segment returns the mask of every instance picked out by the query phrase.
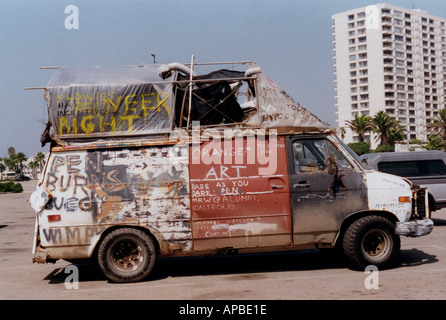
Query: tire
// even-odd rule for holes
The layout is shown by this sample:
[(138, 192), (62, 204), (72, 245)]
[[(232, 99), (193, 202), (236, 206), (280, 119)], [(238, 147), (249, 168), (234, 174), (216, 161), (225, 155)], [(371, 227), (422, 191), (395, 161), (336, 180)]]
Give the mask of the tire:
[(105, 276), (113, 282), (123, 283), (126, 282), (136, 282), (145, 279), (150, 273), (154, 266), (156, 258), (155, 246), (150, 236), (140, 230), (132, 228), (120, 228), (111, 232), (104, 238), (99, 247), (98, 252), (98, 262), (101, 269)]
[(371, 215), (358, 219), (349, 226), (344, 235), (343, 242), (343, 249), (344, 253), (354, 269), (363, 270), (369, 265), (373, 265), (381, 269), (386, 269), (394, 264), (399, 254), (400, 248), (400, 237), (395, 234), (395, 225), (389, 220), (380, 216)]

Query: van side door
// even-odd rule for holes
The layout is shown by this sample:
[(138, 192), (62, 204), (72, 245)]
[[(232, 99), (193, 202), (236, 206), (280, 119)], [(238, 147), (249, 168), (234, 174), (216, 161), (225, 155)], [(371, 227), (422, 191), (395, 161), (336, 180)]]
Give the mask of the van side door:
[(312, 137), (290, 136), (287, 140), (287, 147), (288, 167), (290, 179), (291, 201), (291, 206), (293, 221), (293, 240), (295, 245), (320, 242), (329, 243), (334, 240), (342, 222), (349, 214), (367, 208), (367, 194), (362, 172), (346, 159), (334, 144), (325, 136)]
[[(193, 245), (194, 251), (218, 251), (277, 246), (288, 246), (292, 244), (291, 227), (289, 182), (287, 169), (285, 140), (283, 136), (277, 136), (277, 148), (270, 148), (270, 139), (261, 141), (255, 137), (240, 137), (221, 142), (209, 141), (190, 149), (190, 178), (192, 227)], [(273, 152), (277, 167), (274, 173), (263, 174), (258, 170), (265, 165), (259, 162), (259, 154)], [(214, 161), (205, 161), (208, 155), (214, 156)]]

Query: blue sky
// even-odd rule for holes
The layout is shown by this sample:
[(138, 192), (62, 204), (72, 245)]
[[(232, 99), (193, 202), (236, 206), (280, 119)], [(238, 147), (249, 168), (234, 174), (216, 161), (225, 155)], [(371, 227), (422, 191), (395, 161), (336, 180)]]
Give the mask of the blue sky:
[[(334, 13), (372, 4), (377, 2), (357, 0), (268, 0), (110, 0), (0, 0), (0, 157), (6, 156), (8, 147), (12, 146), (17, 150), (30, 156), (39, 151), (48, 151), (40, 148), (40, 136), (46, 120), (46, 109), (41, 90), (24, 91), (24, 87), (45, 86), (55, 70), (40, 70), (40, 66), (125, 65), (152, 62), (151, 52), (155, 54), (158, 62), (189, 62), (193, 53), (197, 62), (253, 60), (292, 97), (323, 120), (335, 126), (331, 17)], [(446, 2), (437, 0), (386, 1), (407, 8), (418, 8), (446, 18)], [(64, 23), (68, 15), (64, 11), (67, 5), (76, 5), (79, 10), (79, 29), (66, 29)]]

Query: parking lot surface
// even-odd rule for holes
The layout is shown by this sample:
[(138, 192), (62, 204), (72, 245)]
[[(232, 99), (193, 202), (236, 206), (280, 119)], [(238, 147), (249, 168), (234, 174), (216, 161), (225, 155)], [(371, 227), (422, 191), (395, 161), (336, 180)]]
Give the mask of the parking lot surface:
[[(0, 194), (0, 300), (19, 299), (25, 300), (46, 299), (83, 300), (103, 299), (195, 300), (375, 300), (411, 299), (428, 300), (441, 300), (446, 298), (446, 209), (432, 213), (435, 226), (431, 235), (418, 238), (402, 238), (400, 262), (396, 267), (389, 270), (362, 272), (350, 270), (342, 260), (335, 256), (315, 250), (262, 254), (167, 259), (159, 261), (151, 277), (144, 282), (125, 284), (110, 283), (95, 264), (72, 264), (60, 260), (53, 264), (32, 264), (32, 249), (35, 215), (27, 201), (36, 184), (35, 180), (22, 183), (25, 192), (18, 194)], [(78, 273), (79, 281), (73, 281), (74, 270)]]

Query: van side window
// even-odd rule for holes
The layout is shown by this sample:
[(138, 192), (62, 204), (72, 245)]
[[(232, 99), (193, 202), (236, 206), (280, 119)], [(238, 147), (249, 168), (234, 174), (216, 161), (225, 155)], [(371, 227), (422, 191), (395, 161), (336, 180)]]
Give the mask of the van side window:
[(324, 139), (312, 139), (310, 140), (299, 140), (294, 142), (293, 144), (294, 164), (296, 173), (303, 172), (316, 172), (327, 171), (328, 157), (332, 154), (340, 170), (341, 169), (352, 169), (352, 167), (331, 143)]
[(405, 177), (425, 175), (446, 175), (446, 166), (442, 160), (416, 160), (412, 161), (385, 162), (380, 162), (378, 165), (378, 170), (383, 172), (401, 176)]
[(353, 169), (352, 165), (345, 159), (339, 151), (335, 148), (333, 144), (327, 141), (328, 149), (329, 153), (332, 154), (333, 154), (335, 161), (340, 171), (341, 170), (349, 170)]

